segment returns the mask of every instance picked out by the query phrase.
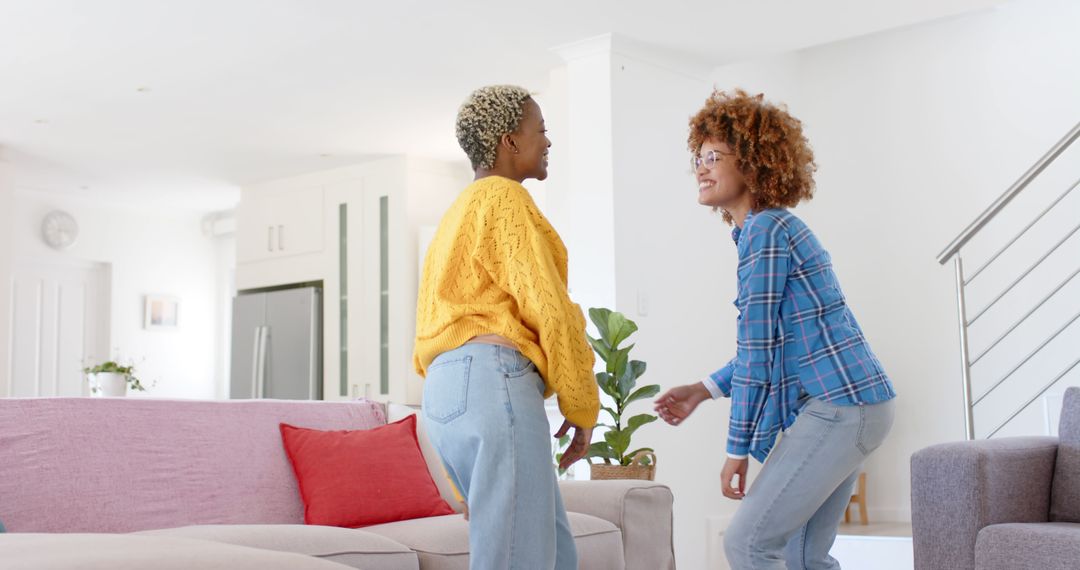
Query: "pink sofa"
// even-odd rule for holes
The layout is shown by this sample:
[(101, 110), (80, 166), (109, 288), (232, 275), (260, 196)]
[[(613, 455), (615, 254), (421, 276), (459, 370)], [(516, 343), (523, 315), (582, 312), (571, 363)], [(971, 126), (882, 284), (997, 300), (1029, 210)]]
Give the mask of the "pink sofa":
[[(9, 534), (0, 534), (0, 559), (18, 568), (247, 568), (359, 568), (367, 570), (468, 568), (467, 524), (459, 514), (356, 529), (302, 525), (302, 506), (294, 475), (281, 445), (278, 423), (321, 429), (367, 429), (387, 423), (385, 407), (375, 402), (217, 401), (175, 401), (144, 399), (0, 399), (0, 518)], [(564, 495), (581, 556), (581, 568), (661, 570), (674, 567), (671, 538), (672, 495), (666, 487), (648, 482), (600, 481), (565, 484)], [(420, 442), (434, 474), (440, 470), (422, 434)]]

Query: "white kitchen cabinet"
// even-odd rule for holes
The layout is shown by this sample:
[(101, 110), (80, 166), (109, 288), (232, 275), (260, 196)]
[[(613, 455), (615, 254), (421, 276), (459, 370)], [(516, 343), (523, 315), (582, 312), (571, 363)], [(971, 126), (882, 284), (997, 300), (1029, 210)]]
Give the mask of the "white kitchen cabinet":
[(237, 264), (319, 252), (323, 249), (324, 233), (324, 211), (322, 186), (265, 190), (257, 188), (244, 190), (238, 214), (237, 243)]
[[(242, 290), (261, 289), (301, 283), (318, 283), (323, 288), (323, 399), (340, 400), (363, 397), (402, 403), (420, 403), (420, 380), (413, 370), (411, 358), (415, 325), (420, 226), (434, 226), (461, 189), (469, 183), (468, 170), (463, 165), (403, 157), (392, 158), (263, 183), (243, 190), (237, 224), (237, 289)], [(283, 238), (284, 247), (278, 248), (277, 239)]]

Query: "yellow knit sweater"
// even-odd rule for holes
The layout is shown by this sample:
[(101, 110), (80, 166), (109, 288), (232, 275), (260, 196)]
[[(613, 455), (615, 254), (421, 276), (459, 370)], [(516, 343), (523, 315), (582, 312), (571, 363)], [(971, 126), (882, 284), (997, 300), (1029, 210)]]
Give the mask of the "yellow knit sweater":
[(521, 183), (493, 175), (477, 181), (466, 188), (444, 216), (427, 253), (419, 289), (414, 364), (422, 377), (436, 356), (459, 347), (475, 336), (496, 333), (509, 340), (536, 365), (547, 386), (546, 398), (556, 393), (562, 414), (576, 426), (594, 427), (599, 409), (598, 387), (593, 375), (594, 356), (585, 336), (585, 322), (581, 309), (569, 299), (567, 284), (567, 252), (564, 244)]

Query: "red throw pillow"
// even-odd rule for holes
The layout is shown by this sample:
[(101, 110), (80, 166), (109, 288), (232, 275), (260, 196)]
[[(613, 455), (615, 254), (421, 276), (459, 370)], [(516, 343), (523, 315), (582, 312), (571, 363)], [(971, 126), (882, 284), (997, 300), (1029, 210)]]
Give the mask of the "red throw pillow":
[(368, 430), (321, 431), (280, 424), (285, 449), (294, 469), (304, 507), (305, 524), (354, 528), (409, 519), (455, 514), (450, 506), (442, 499), (428, 470), (417, 441), (415, 415), (396, 422)]

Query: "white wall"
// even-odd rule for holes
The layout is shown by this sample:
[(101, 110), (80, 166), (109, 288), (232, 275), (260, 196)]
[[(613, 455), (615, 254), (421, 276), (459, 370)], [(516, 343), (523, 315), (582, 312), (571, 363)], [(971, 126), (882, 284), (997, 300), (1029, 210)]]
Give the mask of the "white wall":
[[(902, 519), (909, 517), (909, 460), (911, 453), (932, 443), (963, 438), (952, 267), (938, 266), (935, 255), (1080, 118), (1080, 37), (1075, 32), (1080, 4), (1055, 0), (1014, 2), (990, 11), (808, 50), (796, 54), (716, 69), (712, 78), (721, 89), (740, 86), (786, 103), (804, 123), (820, 164), (817, 198), (797, 210), (830, 249), (849, 301), (900, 393), (897, 422), (889, 441), (868, 463), (871, 518)], [(1008, 216), (985, 233), (988, 244), (973, 246), (972, 265), (1009, 237), (1080, 172), (1076, 153), (1062, 159), (1064, 171), (1048, 172), (1043, 188), (1034, 187), (1015, 203)], [(1002, 390), (1002, 410), (978, 408), (976, 422), (982, 433), (1029, 392), (1031, 383), (1062, 367), (1048, 363), (1023, 385)], [(977, 309), (1026, 265), (1021, 259), (1004, 262), (1007, 271), (983, 279), (970, 302)], [(1034, 287), (1057, 283), (1068, 261), (1079, 258), (1075, 240), (1060, 251), (1048, 273), (1032, 279)], [(1021, 291), (986, 321), (1002, 325), (1022, 313), (1023, 301), (1038, 298), (1038, 290)], [(1067, 202), (1047, 224), (1052, 228), (1076, 222), (1080, 201)], [(1012, 432), (1041, 429), (1041, 408), (1036, 404)], [(993, 365), (977, 372), (977, 393), (1002, 370)], [(972, 349), (986, 345), (1001, 327), (975, 333)], [(1016, 342), (1038, 344), (1036, 331), (1021, 331)], [(1037, 236), (1046, 248), (1065, 232)], [(1015, 362), (1028, 348), (1003, 351)], [(1080, 380), (1076, 369), (1056, 390)], [(708, 326), (692, 325), (689, 333), (706, 334)], [(1075, 284), (1060, 299), (1077, 299)], [(690, 281), (708, 277), (706, 272), (685, 275)]]
[[(707, 69), (689, 70), (619, 36), (606, 36), (559, 50), (568, 64), (552, 73), (550, 86), (539, 96), (553, 139), (546, 211), (569, 248), (571, 296), (586, 310), (596, 306), (618, 309), (637, 322), (641, 331), (631, 339), (637, 346), (632, 358), (647, 361), (649, 368), (641, 383), (657, 383), (666, 388), (701, 379), (731, 357), (723, 351), (734, 344), (734, 326), (714, 326), (702, 334), (704, 322), (722, 323), (735, 316), (729, 302), (734, 281), (725, 279), (724, 267), (734, 264), (734, 253), (719, 217), (696, 205), (696, 189), (687, 169), (686, 134), (687, 116), (708, 94)], [(658, 458), (657, 479), (675, 490), (675, 545), (679, 568), (707, 567), (707, 518), (732, 513), (736, 504), (723, 499), (716, 480), (723, 462), (727, 402), (703, 407), (691, 421), (677, 429), (656, 422), (639, 430), (633, 445), (656, 447)], [(650, 402), (640, 402), (629, 411), (633, 414), (651, 412)]]
[(232, 301), (236, 294), (235, 274), (236, 262), (236, 238), (234, 233), (212, 238), (215, 251), (214, 288), (215, 306), (214, 312), (215, 320), (215, 378), (215, 398), (226, 400), (229, 396), (229, 382), (231, 365)]
[[(12, 225), (15, 260), (62, 263), (66, 260), (99, 262), (111, 265), (111, 347), (114, 355), (134, 363), (145, 385), (156, 382), (146, 395), (155, 397), (212, 398), (220, 394), (219, 338), (218, 255), (213, 239), (203, 236), (199, 217), (130, 209), (60, 195), (19, 189), (16, 193), (12, 210)], [(47, 247), (39, 237), (40, 221), (52, 209), (62, 209), (72, 214), (81, 226), (78, 241), (65, 252), (57, 252)], [(144, 296), (148, 294), (166, 294), (180, 297), (179, 328), (171, 331), (148, 331), (143, 329)]]
[[(567, 67), (555, 70), (541, 99), (554, 142), (546, 209), (570, 249), (572, 288), (585, 293), (615, 290), (615, 306), (639, 322), (637, 357), (650, 363), (645, 380), (666, 387), (699, 380), (726, 361), (734, 351), (735, 250), (720, 217), (697, 205), (686, 149), (687, 119), (701, 106), (713, 85), (727, 89), (741, 86), (787, 104), (803, 121), (820, 163), (817, 199), (797, 209), (830, 249), (849, 301), (900, 393), (899, 417), (889, 442), (868, 462), (870, 515), (873, 520), (904, 520), (910, 518), (909, 463), (911, 453), (930, 444), (963, 438), (952, 270), (935, 262), (937, 253), (1080, 117), (1080, 77), (1076, 73), (1080, 41), (1073, 29), (1080, 18), (1080, 6), (1057, 0), (1035, 0), (962, 17), (701, 72), (619, 39), (609, 40), (610, 53), (567, 58)], [(737, 504), (723, 499), (718, 486), (729, 409), (725, 400), (703, 406), (689, 422), (677, 429), (657, 424), (641, 429), (638, 444), (655, 446), (659, 457), (658, 480), (672, 486), (676, 496), (675, 539), (680, 568), (720, 567), (719, 537)], [(1003, 242), (1080, 172), (1080, 150), (1059, 163), (1064, 172), (1046, 172), (1041, 190), (1033, 186), (986, 234), (995, 238), (969, 247), (972, 263)], [(1018, 244), (1017, 257), (1052, 245), (1080, 210), (1080, 193), (1033, 232), (1031, 243)], [(984, 320), (989, 331), (973, 335), (973, 349), (983, 346), (1018, 314), (1015, 309), (1049, 289), (1022, 287)], [(1019, 262), (1004, 256), (999, 276), (990, 270), (972, 294), (973, 306), (990, 300), (987, 292), (1008, 283)], [(1075, 239), (1046, 264), (1059, 269), (1032, 277), (1032, 283), (1056, 285), (1064, 274), (1062, 262), (1080, 257)], [(1043, 429), (1039, 403), (1001, 434)], [(1040, 340), (1035, 332), (1020, 329), (1011, 356), (1027, 352), (1022, 343)], [(983, 430), (1008, 412), (985, 403)], [(1011, 406), (1022, 398), (1009, 386), (1001, 392)], [(1080, 283), (1073, 283), (1060, 299), (1076, 299)], [(1057, 365), (1045, 364), (1031, 372), (1042, 378)], [(1063, 322), (1036, 315), (1031, 325)], [(1077, 381), (1077, 370), (1052, 392)], [(610, 200), (607, 196), (607, 164), (612, 168)], [(606, 255), (614, 259), (614, 283), (610, 278)], [(1063, 336), (1060, 345), (1075, 346), (1074, 337)], [(1051, 316), (1064, 312), (1050, 302)], [(580, 299), (587, 309), (595, 294)]]
[(8, 376), (10, 372), (9, 355), (10, 342), (9, 333), (9, 327), (5, 324), (10, 322), (11, 277), (11, 258), (13, 233), (11, 229), (14, 196), (12, 184), (8, 178), (7, 172), (0, 156), (0, 397), (8, 396)]
[(572, 297), (586, 311), (591, 307), (611, 307), (614, 303), (615, 280), (613, 196), (612, 117), (611, 36), (602, 36), (554, 50), (568, 63), (552, 72), (548, 89), (538, 99), (542, 106), (552, 143), (549, 165), (549, 177), (545, 184), (545, 213), (572, 252), (568, 261), (569, 286)]
[[(697, 204), (697, 187), (690, 172), (686, 147), (687, 119), (709, 92), (703, 73), (696, 76), (678, 69), (668, 62), (646, 59), (646, 54), (617, 52), (613, 59), (612, 120), (614, 128), (616, 308), (637, 321), (635, 358), (647, 361), (649, 368), (642, 382), (662, 384), (663, 389), (700, 380), (729, 360), (735, 343), (734, 310), (730, 302), (734, 297), (735, 250), (720, 216)], [(658, 422), (640, 429), (634, 445), (655, 447), (658, 457), (657, 479), (675, 490), (675, 546), (680, 568), (713, 567), (706, 557), (708, 518), (733, 513), (738, 504), (722, 497), (718, 477), (724, 461), (729, 405), (727, 399), (703, 405), (690, 421), (676, 428)], [(651, 402), (638, 405), (634, 413), (651, 412)]]

